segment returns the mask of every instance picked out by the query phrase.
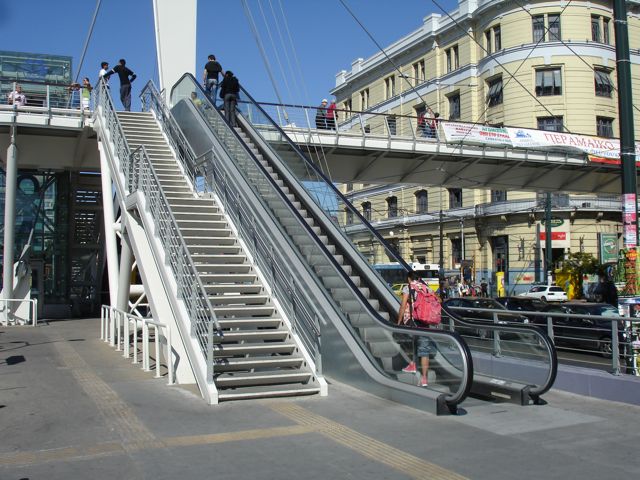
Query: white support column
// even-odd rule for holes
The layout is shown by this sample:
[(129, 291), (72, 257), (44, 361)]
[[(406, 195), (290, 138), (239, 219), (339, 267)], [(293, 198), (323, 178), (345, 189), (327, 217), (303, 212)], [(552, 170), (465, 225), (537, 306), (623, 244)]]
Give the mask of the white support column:
[(198, 76), (195, 70), (196, 40), (197, 0), (153, 0), (155, 28), (160, 89), (166, 89), (168, 94), (171, 88), (184, 73), (188, 72)]
[[(125, 232), (123, 232), (121, 243), (120, 264), (119, 280), (118, 285), (117, 308), (125, 312), (129, 312), (130, 284), (131, 286), (131, 273), (133, 262), (133, 256), (131, 248), (126, 237)], [(125, 317), (125, 321), (129, 321)]]
[(98, 142), (98, 147), (100, 154), (103, 210), (108, 277), (110, 300), (110, 305), (114, 307), (117, 305), (118, 279), (118, 263), (117, 242), (116, 233), (114, 229), (115, 219), (113, 204), (112, 176), (102, 142)]
[[(17, 183), (17, 157), (18, 153), (15, 141), (15, 134), (16, 126), (11, 127), (11, 142), (7, 150), (6, 175), (5, 200), (4, 223), (3, 271), (3, 288), (2, 292), (3, 298), (8, 299), (13, 298), (14, 272), (14, 248), (15, 240), (14, 236), (15, 228), (16, 195)], [(1, 323), (9, 324), (11, 307), (10, 302), (6, 302)]]

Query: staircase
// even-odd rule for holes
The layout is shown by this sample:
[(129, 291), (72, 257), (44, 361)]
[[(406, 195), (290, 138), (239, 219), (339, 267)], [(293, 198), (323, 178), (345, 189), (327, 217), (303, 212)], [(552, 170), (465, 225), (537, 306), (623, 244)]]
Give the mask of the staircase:
[(241, 399), (314, 394), (320, 391), (319, 382), (294, 337), (288, 323), (279, 312), (255, 267), (248, 258), (223, 212), (214, 199), (198, 197), (179, 166), (153, 115), (147, 112), (118, 112), (118, 118), (131, 151), (144, 144), (160, 184), (197, 271), (224, 335), (214, 344), (214, 382), (218, 391), (218, 401)]

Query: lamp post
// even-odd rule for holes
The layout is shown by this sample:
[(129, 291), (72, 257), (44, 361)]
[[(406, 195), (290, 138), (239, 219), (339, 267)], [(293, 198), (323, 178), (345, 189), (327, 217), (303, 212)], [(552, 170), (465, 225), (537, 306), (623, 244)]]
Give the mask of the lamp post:
[(442, 207), (439, 211), (439, 280), (440, 294), (441, 298), (444, 298), (444, 263), (443, 240), (443, 212)]

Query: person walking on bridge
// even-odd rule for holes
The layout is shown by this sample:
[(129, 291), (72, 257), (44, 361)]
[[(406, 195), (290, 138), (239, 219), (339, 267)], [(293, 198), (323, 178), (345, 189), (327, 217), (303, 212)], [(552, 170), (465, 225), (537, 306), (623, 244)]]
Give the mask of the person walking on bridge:
[(323, 99), (320, 106), (318, 107), (315, 118), (316, 129), (327, 129), (327, 100)]

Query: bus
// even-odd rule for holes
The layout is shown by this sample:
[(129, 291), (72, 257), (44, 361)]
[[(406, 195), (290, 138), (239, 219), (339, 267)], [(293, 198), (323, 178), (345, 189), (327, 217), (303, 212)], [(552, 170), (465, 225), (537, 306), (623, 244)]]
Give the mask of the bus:
[[(379, 274), (392, 288), (396, 294), (401, 295), (402, 288), (406, 283), (406, 270), (397, 262), (382, 263), (374, 264), (373, 267)], [(414, 271), (418, 278), (422, 279), (432, 290), (436, 291), (439, 287), (439, 264), (431, 264), (412, 262), (408, 264)]]

